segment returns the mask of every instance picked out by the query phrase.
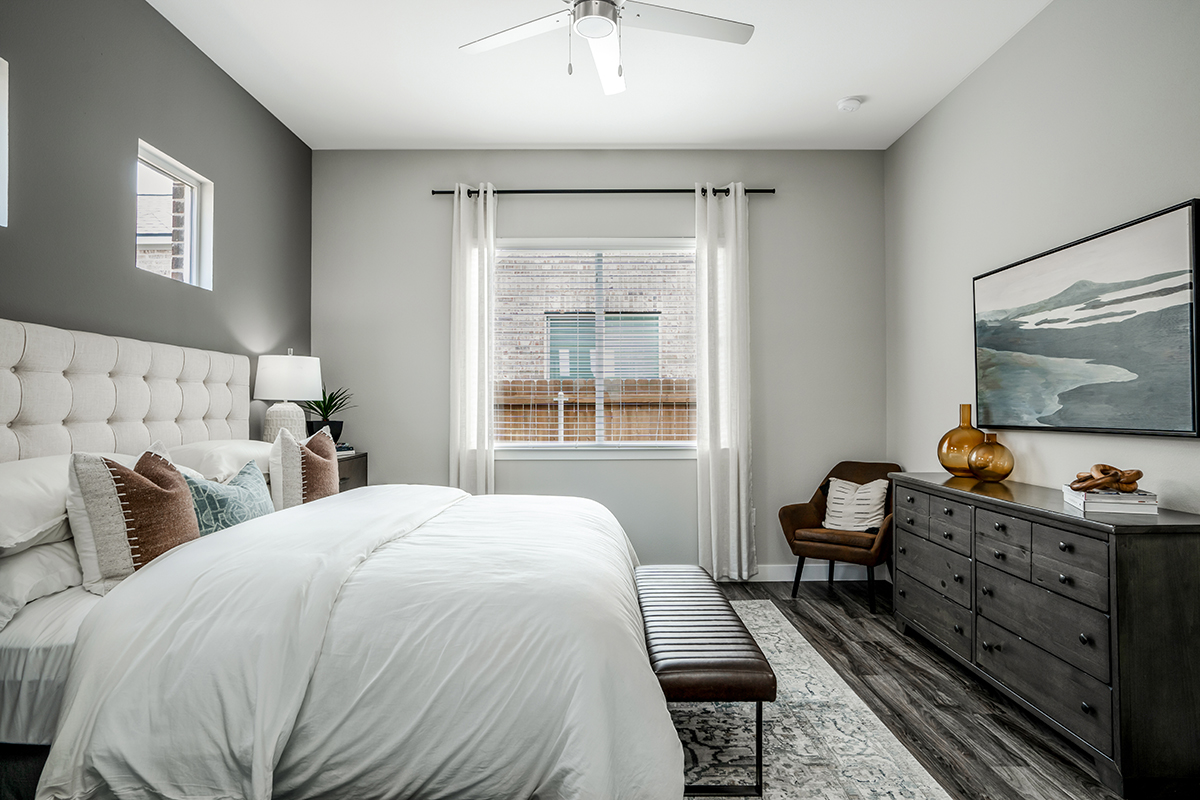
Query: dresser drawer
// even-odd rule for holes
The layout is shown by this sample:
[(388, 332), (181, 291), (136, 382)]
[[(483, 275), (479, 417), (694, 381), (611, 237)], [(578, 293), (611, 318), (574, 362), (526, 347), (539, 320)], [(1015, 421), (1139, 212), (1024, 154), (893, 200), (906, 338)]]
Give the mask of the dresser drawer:
[(974, 530), (978, 533), (1009, 544), (1030, 550), (1032, 522), (986, 510), (980, 508), (976, 514)]
[(1032, 549), (1034, 553), (1047, 556), (1076, 568), (1106, 576), (1108, 575), (1108, 542), (1039, 524), (1033, 524)]
[(969, 557), (971, 553), (971, 536), (969, 526), (959, 526), (955, 524), (947, 524), (941, 517), (935, 518), (931, 517), (929, 521), (928, 539)]
[(1109, 683), (1111, 676), (1110, 635), (1109, 617), (1094, 609), (1051, 593), (1046, 590), (979, 563), (977, 567), (976, 609), (978, 613), (1010, 629), (1020, 629), (1025, 639), (1057, 656), (1101, 681)]
[(896, 567), (940, 594), (948, 597), (965, 608), (970, 608), (972, 590), (971, 560), (965, 556), (901, 530), (897, 532), (896, 557)]
[(929, 521), (926, 515), (910, 509), (904, 509), (897, 507), (894, 513), (894, 519), (898, 528), (912, 532), (924, 538), (928, 538), (929, 525)]
[(1106, 542), (1040, 525), (1035, 525), (1033, 536), (1033, 559), (1032, 579), (1040, 586), (1103, 611), (1109, 609), (1108, 546)]
[(895, 486), (893, 494), (894, 498), (895, 513), (899, 517), (901, 510), (907, 510), (922, 516), (928, 516), (929, 502), (929, 495), (901, 486)]
[(1028, 581), (1031, 574), (1031, 556), (1029, 550), (1009, 543), (976, 533), (975, 556), (977, 563), (991, 566)]
[(929, 502), (930, 530), (947, 528), (960, 529), (967, 532), (971, 531), (972, 507), (968, 505), (931, 496)]
[(1037, 708), (1104, 754), (1111, 757), (1113, 752), (1112, 693), (1108, 686), (983, 617), (976, 619), (976, 636), (975, 659), (980, 668)]
[(971, 611), (950, 601), (903, 572), (896, 571), (896, 596), (895, 607), (898, 612), (921, 627), (926, 633), (966, 660), (971, 660), (974, 616)]

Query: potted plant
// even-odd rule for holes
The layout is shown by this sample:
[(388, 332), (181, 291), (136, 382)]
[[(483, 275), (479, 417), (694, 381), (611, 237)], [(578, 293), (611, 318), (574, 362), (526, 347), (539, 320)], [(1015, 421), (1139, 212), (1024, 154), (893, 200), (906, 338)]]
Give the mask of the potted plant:
[(318, 400), (301, 402), (300, 407), (319, 418), (318, 420), (309, 420), (306, 425), (310, 436), (326, 426), (330, 428), (330, 433), (335, 442), (339, 441), (343, 426), (343, 421), (331, 419), (337, 414), (345, 410), (357, 407), (350, 402), (353, 396), (345, 387), (339, 388), (331, 392), (327, 391), (323, 385), (322, 392), (322, 398)]

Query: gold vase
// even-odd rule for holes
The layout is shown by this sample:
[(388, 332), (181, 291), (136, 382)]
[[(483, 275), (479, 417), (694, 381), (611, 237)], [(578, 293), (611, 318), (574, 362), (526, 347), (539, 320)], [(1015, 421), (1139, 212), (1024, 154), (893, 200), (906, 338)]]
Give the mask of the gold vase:
[(966, 462), (971, 449), (984, 442), (984, 433), (971, 425), (971, 404), (960, 404), (960, 426), (946, 433), (941, 439), (938, 445), (938, 457), (942, 466), (953, 475), (960, 477), (971, 477), (973, 473)]
[(1010, 475), (1015, 465), (1013, 454), (1007, 447), (997, 441), (995, 433), (987, 433), (984, 438), (984, 442), (974, 447), (968, 455), (968, 465), (973, 475), (983, 481), (1002, 481)]

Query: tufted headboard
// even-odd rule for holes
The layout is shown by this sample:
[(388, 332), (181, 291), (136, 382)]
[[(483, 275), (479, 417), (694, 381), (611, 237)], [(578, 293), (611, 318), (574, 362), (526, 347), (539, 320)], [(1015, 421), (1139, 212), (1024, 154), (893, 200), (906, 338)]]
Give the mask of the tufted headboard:
[(158, 439), (169, 447), (209, 439), (249, 439), (249, 357), (67, 330), (0, 319), (0, 436), (0, 462), (80, 451), (138, 453)]

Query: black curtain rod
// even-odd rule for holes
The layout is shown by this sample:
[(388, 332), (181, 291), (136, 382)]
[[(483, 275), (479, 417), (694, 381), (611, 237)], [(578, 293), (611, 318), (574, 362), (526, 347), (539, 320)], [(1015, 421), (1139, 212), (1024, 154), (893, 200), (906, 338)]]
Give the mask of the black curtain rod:
[[(646, 188), (631, 188), (629, 189), (537, 189), (495, 190), (495, 195), (513, 195), (517, 194), (534, 195), (614, 194), (694, 194), (694, 189)], [(772, 188), (753, 188), (744, 190), (748, 194), (775, 194), (776, 190)], [(434, 189), (431, 195), (454, 195), (456, 190), (438, 190)], [(729, 196), (729, 188), (713, 190)], [(472, 189), (467, 192), (470, 197), (478, 195), (478, 190)], [(706, 188), (702, 188), (702, 195), (707, 193)]]

